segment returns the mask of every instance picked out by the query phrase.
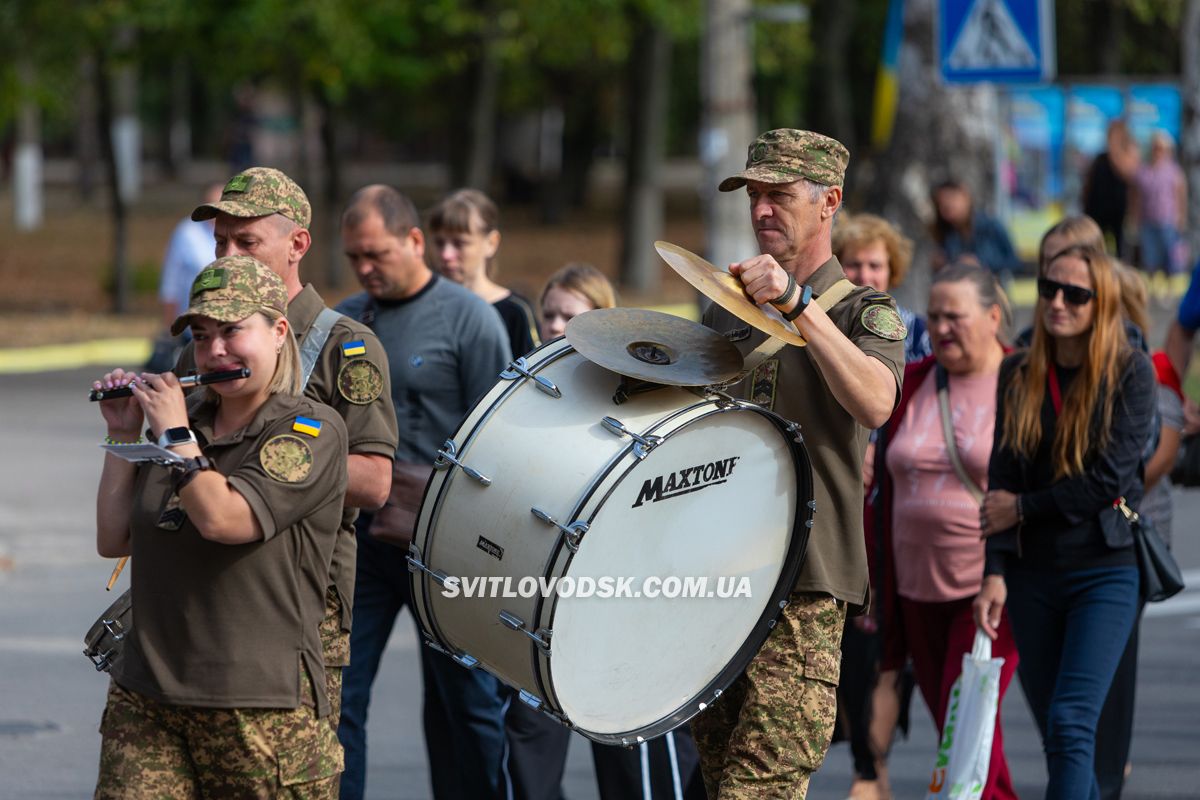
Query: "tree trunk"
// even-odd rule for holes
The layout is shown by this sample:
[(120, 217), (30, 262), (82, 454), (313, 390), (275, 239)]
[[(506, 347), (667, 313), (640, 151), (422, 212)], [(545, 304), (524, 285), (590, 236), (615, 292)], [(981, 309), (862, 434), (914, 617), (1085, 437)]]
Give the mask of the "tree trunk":
[(43, 160), (41, 140), (41, 113), (34, 96), (35, 71), (33, 65), (26, 59), (18, 63), (17, 72), (21, 95), (16, 122), (16, 138), (13, 162), (13, 192), (14, 220), (17, 230), (33, 230), (40, 227), (43, 219), (43, 181), (42, 170)]
[(1186, 171), (1188, 187), (1190, 244), (1193, 258), (1200, 259), (1200, 0), (1188, 0), (1183, 26), (1181, 67), (1183, 99), (1183, 115), (1180, 152), (1182, 166)]
[(480, 57), (474, 71), (468, 154), (464, 177), (466, 186), (489, 192), (495, 159), (496, 119), (501, 67), (497, 47), (496, 34), (489, 27), (482, 39)]
[(752, 74), (749, 34), (747, 21), (751, 8), (751, 0), (705, 0), (705, 26), (701, 48), (702, 124), (699, 149), (704, 171), (704, 184), (701, 188), (708, 241), (706, 247), (708, 259), (721, 268), (758, 253), (744, 193), (721, 193), (716, 189), (721, 180), (744, 169), (747, 149), (755, 136), (755, 98), (751, 82)]
[(120, 188), (119, 162), (113, 134), (114, 124), (113, 94), (109, 85), (111, 76), (107, 54), (101, 49), (97, 52), (95, 73), (98, 107), (97, 120), (102, 153), (106, 164), (113, 229), (113, 311), (119, 314), (127, 313), (130, 303), (130, 283), (127, 246), (127, 211), (126, 200)]
[[(925, 231), (933, 216), (928, 192), (933, 184), (950, 178), (969, 186), (977, 206), (987, 208), (996, 183), (993, 140), (998, 112), (996, 94), (991, 87), (945, 86), (941, 81), (934, 51), (933, 29), (937, 0), (908, 0), (905, 11), (905, 34), (898, 65), (899, 99), (892, 143), (883, 155), (869, 162), (860, 161), (860, 180), (867, 208), (894, 223), (916, 242), (913, 265), (903, 285), (893, 293), (902, 304), (922, 309), (927, 301), (930, 271), (928, 266), (932, 243)], [(849, 168), (855, 170), (854, 153)]]
[(190, 121), (190, 111), (189, 72), (187, 60), (182, 56), (176, 56), (171, 67), (168, 133), (165, 154), (164, 164), (166, 175), (173, 180), (178, 180), (190, 161), (192, 145), (192, 133)]
[(812, 118), (808, 123), (813, 129), (838, 139), (853, 153), (857, 150), (853, 115), (854, 99), (850, 68), (850, 57), (857, 54), (850, 40), (858, 5), (857, 0), (837, 0), (833, 2), (816, 2), (812, 8), (811, 29), (815, 35), (814, 43), (822, 56), (813, 59), (811, 68), (814, 74), (810, 83)]
[(622, 224), (623, 238), (620, 280), (624, 287), (637, 292), (655, 292), (660, 286), (661, 263), (653, 248), (653, 242), (662, 237), (664, 206), (661, 179), (668, 101), (671, 42), (665, 29), (643, 21), (634, 42), (630, 67), (629, 83), (630, 113), (624, 201), (622, 205)]
[(1094, 51), (1097, 55), (1097, 71), (1100, 76), (1116, 77), (1121, 73), (1121, 46), (1124, 40), (1125, 21), (1124, 0), (1102, 0), (1089, 6), (1095, 9), (1094, 21), (1096, 34)]
[[(112, 147), (116, 158), (118, 186), (123, 198), (127, 203), (135, 200), (139, 195), (142, 181), (141, 174), (141, 130), (137, 107), (138, 82), (136, 68), (131, 60), (126, 58), (119, 64), (109, 63), (113, 88), (110, 107)], [(124, 55), (133, 47), (135, 34), (133, 28), (126, 27), (118, 30), (114, 38), (115, 53)]]
[(317, 101), (321, 109), (321, 136), (325, 165), (324, 196), (324, 212), (330, 224), (326, 238), (327, 242), (325, 247), (326, 277), (328, 285), (335, 288), (342, 285), (344, 269), (339, 241), (340, 227), (342, 172), (342, 162), (339, 148), (337, 127), (338, 109), (322, 92), (318, 92)]
[(99, 127), (96, 96), (97, 78), (97, 69), (94, 57), (90, 52), (80, 57), (77, 101), (75, 155), (78, 166), (77, 185), (81, 200), (86, 203), (91, 201), (97, 181), (96, 172), (100, 156)]

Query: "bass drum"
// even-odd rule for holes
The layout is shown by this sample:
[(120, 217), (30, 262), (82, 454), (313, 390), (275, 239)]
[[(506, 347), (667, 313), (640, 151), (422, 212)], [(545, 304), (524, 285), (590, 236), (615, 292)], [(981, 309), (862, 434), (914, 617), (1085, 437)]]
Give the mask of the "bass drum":
[[(474, 409), (441, 452), (424, 497), (409, 558), (416, 615), (427, 641), (467, 667), (482, 667), (519, 692), (520, 699), (598, 742), (627, 745), (666, 733), (702, 711), (738, 676), (761, 646), (790, 593), (802, 562), (813, 512), (811, 468), (797, 426), (762, 408), (715, 393), (705, 394), (668, 386), (624, 396), (621, 377), (583, 358), (563, 339), (554, 340), (514, 363)], [(537, 581), (557, 581), (558, 591), (543, 592)]]

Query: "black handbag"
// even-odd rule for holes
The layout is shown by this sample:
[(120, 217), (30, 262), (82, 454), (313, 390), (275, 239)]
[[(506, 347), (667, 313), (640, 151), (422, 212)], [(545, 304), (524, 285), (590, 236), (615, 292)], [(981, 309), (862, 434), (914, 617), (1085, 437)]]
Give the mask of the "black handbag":
[(1183, 439), (1176, 462), (1170, 476), (1172, 484), (1183, 487), (1195, 487), (1200, 486), (1200, 434), (1193, 434)]
[(1166, 544), (1148, 519), (1141, 518), (1137, 512), (1129, 508), (1122, 496), (1116, 505), (1128, 522), (1133, 533), (1134, 545), (1140, 575), (1141, 593), (1146, 602), (1159, 602), (1169, 598), (1180, 592), (1184, 587), (1182, 572)]

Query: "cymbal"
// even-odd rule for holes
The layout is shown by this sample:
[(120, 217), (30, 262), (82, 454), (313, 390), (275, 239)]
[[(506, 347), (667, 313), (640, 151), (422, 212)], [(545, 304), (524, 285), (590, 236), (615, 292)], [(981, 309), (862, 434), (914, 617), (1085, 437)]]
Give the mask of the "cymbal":
[(725, 383), (739, 375), (743, 367), (742, 355), (725, 337), (704, 326), (676, 316), (650, 310), (630, 308), (592, 309), (568, 321), (565, 333), (568, 343), (587, 359), (618, 374), (653, 383), (681, 386), (701, 386)]
[(807, 344), (803, 336), (770, 305), (759, 306), (746, 294), (739, 280), (727, 272), (718, 268), (701, 257), (679, 246), (663, 241), (656, 241), (654, 247), (667, 264), (701, 293), (742, 320), (769, 335), (792, 345), (803, 346)]

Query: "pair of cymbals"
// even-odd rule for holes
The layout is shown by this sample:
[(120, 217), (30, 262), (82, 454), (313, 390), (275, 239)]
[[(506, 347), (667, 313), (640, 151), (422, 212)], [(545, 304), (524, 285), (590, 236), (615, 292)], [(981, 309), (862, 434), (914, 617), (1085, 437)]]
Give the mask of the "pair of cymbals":
[[(652, 383), (683, 386), (701, 386), (728, 383), (741, 375), (744, 365), (740, 352), (722, 335), (704, 326), (676, 316), (643, 309), (615, 308), (593, 310), (577, 316), (568, 322), (565, 335), (572, 347), (587, 359), (616, 373)], [(759, 306), (747, 295), (738, 279), (688, 250), (660, 240), (654, 244), (661, 257), (681, 276), (713, 301), (747, 323), (788, 344), (804, 347), (806, 340), (773, 307)]]

